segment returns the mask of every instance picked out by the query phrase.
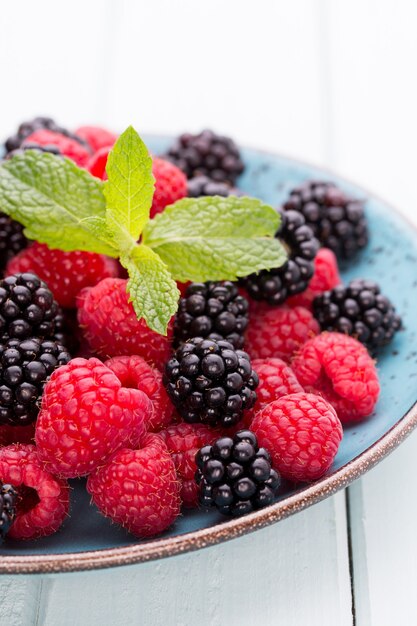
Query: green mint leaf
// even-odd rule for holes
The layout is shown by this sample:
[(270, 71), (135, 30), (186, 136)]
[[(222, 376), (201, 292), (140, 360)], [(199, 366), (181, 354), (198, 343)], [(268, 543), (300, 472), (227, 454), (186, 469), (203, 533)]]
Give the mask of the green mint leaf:
[(145, 245), (139, 245), (127, 256), (122, 256), (120, 260), (123, 266), (127, 269), (129, 276), (127, 288), (134, 308), (138, 318), (144, 318), (149, 328), (166, 336), (168, 323), (177, 310), (180, 295), (175, 282), (165, 265), (158, 255)]
[(259, 200), (252, 198), (231, 196), (227, 198), (215, 197), (190, 198), (181, 200), (166, 209), (147, 224), (143, 232), (143, 241), (157, 253), (165, 263), (174, 278), (180, 281), (233, 280), (257, 271), (278, 267), (286, 261), (287, 255), (282, 243), (273, 236), (279, 227), (280, 216), (273, 208)]
[(29, 150), (0, 164), (0, 210), (9, 215), (24, 225), (26, 237), (65, 251), (82, 250), (105, 254), (115, 257), (119, 255), (111, 244), (105, 221), (106, 206), (101, 182), (93, 177), (86, 171), (79, 168), (70, 160), (48, 153)]
[(133, 127), (129, 126), (125, 132), (120, 135), (109, 155), (106, 168), (108, 180), (105, 184), (104, 192), (107, 203), (107, 211), (106, 216), (108, 229), (114, 233), (115, 240), (122, 251), (127, 252), (134, 246), (140, 235), (144, 226), (148, 220), (153, 197), (155, 180), (152, 173), (152, 161), (147, 148)]

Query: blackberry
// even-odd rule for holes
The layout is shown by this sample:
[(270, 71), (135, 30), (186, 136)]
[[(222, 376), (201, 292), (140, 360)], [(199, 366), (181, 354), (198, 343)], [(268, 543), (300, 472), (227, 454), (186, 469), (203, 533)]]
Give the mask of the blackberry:
[(51, 338), (55, 331), (57, 317), (62, 313), (47, 285), (34, 274), (28, 273), (9, 275), (0, 282), (0, 340), (11, 338), (17, 338), (21, 339), (34, 336), (44, 338)]
[(392, 339), (396, 331), (400, 329), (402, 324), (401, 319), (389, 299), (380, 293), (380, 287), (373, 281), (361, 279), (354, 279), (347, 286), (341, 285), (316, 297), (313, 302), (313, 313), (323, 330), (338, 331), (355, 337), (371, 351), (388, 344)]
[(266, 449), (258, 447), (256, 436), (250, 430), (240, 430), (233, 438), (227, 437), (221, 437), (212, 445), (207, 445), (200, 449), (196, 456), (197, 471), (195, 479), (199, 487), (199, 496), (200, 504), (205, 507), (216, 506), (221, 513), (232, 516), (240, 516), (270, 505), (273, 501), (280, 484), (280, 475), (272, 468), (270, 456)]
[(46, 117), (37, 117), (31, 120), (23, 122), (19, 127), (16, 134), (9, 137), (5, 142), (5, 149), (7, 153), (20, 148), (25, 139), (37, 130), (45, 129), (62, 134), (77, 141), (83, 145), (88, 147), (88, 144), (84, 140), (68, 130), (58, 125), (52, 118)]
[(18, 222), (12, 219), (4, 213), (0, 213), (0, 272), (4, 271), (8, 262), (29, 244), (23, 233), (23, 226)]
[(314, 272), (314, 259), (320, 246), (310, 227), (306, 225), (304, 217), (298, 211), (287, 211), (281, 214), (282, 219), (280, 228), (275, 236), (282, 241), (288, 252), (288, 260), (280, 267), (269, 270), (263, 270), (256, 274), (252, 274), (240, 281), (254, 300), (264, 300), (273, 305), (278, 305), (284, 302), (288, 297), (304, 291), (307, 287)]
[(0, 544), (3, 542), (16, 516), (16, 511), (17, 491), (9, 484), (4, 484), (0, 483)]
[(238, 177), (243, 171), (244, 167), (238, 147), (231, 138), (220, 136), (209, 130), (205, 130), (196, 135), (185, 133), (180, 136), (164, 157), (169, 160), (182, 170), (188, 178), (204, 175), (217, 182), (224, 182), (233, 185)]
[(224, 182), (217, 182), (204, 175), (199, 175), (187, 181), (187, 193), (188, 197), (217, 196), (227, 197), (231, 195), (235, 195), (239, 196), (243, 195), (238, 189), (231, 186)]
[(315, 181), (309, 181), (292, 191), (289, 198), (283, 208), (291, 211), (296, 210), (301, 212), (317, 238), (323, 246), (331, 249), (339, 259), (351, 259), (357, 252), (368, 244), (368, 229), (364, 209), (363, 202), (348, 196), (332, 183)]
[(185, 296), (180, 299), (178, 311), (175, 317), (174, 326), (174, 341), (176, 346), (193, 337), (200, 337), (218, 340), (224, 339), (231, 343), (235, 348), (242, 348), (244, 344), (244, 338), (243, 334), (248, 324), (248, 301), (240, 295), (237, 286), (232, 282), (226, 281), (222, 282), (192, 283), (186, 289)]
[(191, 423), (200, 422), (212, 425), (220, 423), (224, 426), (232, 426), (242, 418), (244, 410), (252, 407), (257, 399), (255, 389), (258, 384), (257, 374), (252, 370), (250, 358), (245, 352), (233, 348), (232, 344), (224, 340), (218, 341), (197, 337), (189, 340), (180, 347), (166, 365), (164, 379), (164, 384), (172, 401), (185, 421)]
[(25, 426), (36, 420), (39, 410), (40, 401), (46, 380), (56, 368), (69, 362), (70, 356), (63, 346), (53, 341), (31, 337), (26, 339), (10, 339), (0, 345), (0, 425), (8, 424), (18, 426)]
[(22, 154), (27, 150), (36, 150), (42, 152), (48, 152), (56, 155), (60, 155), (61, 153), (58, 147), (52, 144), (43, 146), (30, 142), (28, 142), (13, 150), (8, 152), (6, 156), (6, 160), (11, 158), (14, 156)]

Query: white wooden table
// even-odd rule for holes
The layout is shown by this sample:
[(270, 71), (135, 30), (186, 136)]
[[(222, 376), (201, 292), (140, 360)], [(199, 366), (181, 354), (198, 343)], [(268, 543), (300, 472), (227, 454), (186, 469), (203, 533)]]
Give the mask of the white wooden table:
[[(0, 60), (3, 91), (0, 137), (5, 137), (21, 120), (37, 114), (53, 114), (62, 124), (99, 123), (122, 129), (132, 122), (139, 131), (173, 133), (210, 126), (234, 136), (243, 144), (267, 148), (326, 165), (386, 198), (416, 220), (417, 188), (415, 181), (417, 133), (417, 95), (415, 75), (417, 7), (409, 0), (259, 0), (213, 0), (197, 3), (192, 0), (98, 0), (58, 3), (51, 0), (19, 1), (1, 6)], [(235, 625), (336, 626), (406, 626), (417, 623), (417, 534), (415, 530), (417, 432), (396, 451), (350, 489), (276, 525), (243, 538), (196, 553), (152, 563), (100, 572), (54, 576), (0, 577), (0, 624), (9, 626), (186, 625), (212, 626)]]

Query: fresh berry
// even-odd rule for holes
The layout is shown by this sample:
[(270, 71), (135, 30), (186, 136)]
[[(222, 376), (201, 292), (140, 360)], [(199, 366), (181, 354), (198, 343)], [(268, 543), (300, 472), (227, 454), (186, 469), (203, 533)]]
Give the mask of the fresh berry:
[(0, 481), (0, 545), (4, 540), (14, 521), (16, 516), (16, 511), (17, 491), (9, 484), (2, 484)]
[(16, 444), (0, 449), (0, 482), (11, 484), (16, 490), (18, 494), (16, 506), (16, 517), (7, 536), (12, 538), (29, 540), (53, 534), (59, 529), (68, 514), (69, 506), (69, 487), (67, 481), (53, 476), (39, 460), (35, 446), (29, 445)]
[(288, 297), (306, 290), (314, 272), (314, 260), (319, 248), (319, 244), (312, 231), (306, 224), (302, 214), (296, 211), (281, 212), (281, 225), (275, 236), (281, 240), (288, 251), (288, 260), (280, 267), (269, 270), (263, 270), (256, 274), (252, 274), (241, 281), (250, 296), (256, 300), (263, 300), (272, 305), (282, 304)]
[(253, 408), (246, 412), (244, 418), (246, 426), (250, 427), (253, 417), (267, 405), (283, 396), (304, 391), (290, 366), (285, 362), (278, 358), (266, 358), (264, 359), (253, 359), (252, 366), (258, 375), (259, 383), (257, 389), (257, 400)]
[(274, 308), (261, 308), (253, 314), (251, 312), (251, 321), (247, 330), (245, 342), (246, 349), (252, 358), (259, 359), (274, 357), (289, 361), (294, 353), (309, 339), (319, 333), (319, 325), (309, 310), (299, 306), (294, 307), (282, 306)]
[(148, 414), (151, 410), (150, 400), (144, 393), (136, 389), (125, 388), (114, 373), (97, 359), (76, 358), (54, 372), (45, 387), (41, 408), (36, 427), (35, 438), (39, 456), (49, 470), (58, 475), (65, 477), (76, 477), (88, 474), (108, 459), (113, 452), (126, 445), (136, 445), (144, 432)]
[(266, 447), (270, 452), (274, 468), (285, 478), (294, 481), (313, 481), (322, 476), (330, 467), (337, 453), (343, 434), (342, 425), (334, 409), (325, 399), (313, 394), (305, 393), (296, 393), (279, 398), (268, 405), (256, 415), (252, 423), (251, 428), (258, 438), (259, 445)]
[(124, 448), (115, 453), (109, 460), (88, 478), (87, 487), (94, 503), (104, 515), (139, 537), (149, 537), (162, 532), (172, 525), (180, 513), (180, 486), (173, 461), (164, 443), (158, 435), (150, 434), (143, 438), (141, 449), (133, 450)]
[(174, 322), (174, 341), (177, 346), (188, 339), (195, 337), (201, 337), (219, 340), (224, 339), (232, 344), (236, 348), (242, 348), (244, 344), (244, 333), (248, 324), (248, 301), (239, 292), (235, 283), (229, 281), (221, 282), (191, 283), (187, 288), (184, 295), (180, 300), (178, 310)]
[(313, 312), (322, 330), (336, 331), (350, 335), (356, 338), (370, 350), (373, 351), (389, 343), (392, 339), (396, 331), (400, 329), (402, 324), (401, 319), (389, 299), (381, 293), (379, 285), (373, 281), (361, 279), (355, 279), (347, 285), (340, 285), (316, 297), (313, 303)]
[(60, 133), (45, 129), (41, 129), (34, 132), (25, 139), (23, 143), (37, 144), (41, 146), (48, 146), (53, 145), (57, 147), (62, 155), (67, 157), (74, 161), (79, 167), (85, 167), (90, 157), (90, 151), (78, 140), (74, 138), (66, 136)]
[(224, 182), (217, 182), (205, 175), (201, 175), (190, 179), (187, 184), (187, 196), (196, 198), (203, 196), (216, 196), (227, 197), (231, 195), (242, 195), (242, 193), (236, 188), (231, 187), (230, 185)]
[(314, 273), (305, 291), (288, 299), (287, 304), (290, 306), (303, 306), (311, 310), (314, 298), (326, 291), (332, 289), (341, 283), (336, 255), (330, 250), (326, 248), (320, 248), (314, 261)]
[(171, 352), (170, 341), (172, 330), (168, 329), (168, 336), (165, 337), (149, 329), (144, 320), (138, 320), (126, 290), (128, 280), (107, 278), (103, 280), (94, 287), (84, 289), (80, 294), (77, 300), (78, 312), (78, 319), (91, 349), (100, 356), (106, 358), (113, 356), (130, 355), (139, 355), (152, 364), (162, 369)]
[(33, 337), (24, 339), (10, 339), (0, 345), (0, 425), (26, 426), (36, 420), (39, 410), (40, 401), (46, 381), (55, 369), (69, 362), (70, 356), (63, 346), (51, 340), (43, 340)]
[(164, 381), (168, 394), (184, 420), (189, 423), (198, 422), (214, 425), (219, 423), (225, 426), (233, 426), (242, 419), (244, 410), (252, 407), (257, 399), (255, 389), (258, 383), (257, 374), (253, 371), (249, 356), (241, 350), (235, 350), (230, 342), (197, 338), (189, 340), (180, 347), (166, 365)]
[(34, 336), (41, 338), (52, 338), (55, 332), (57, 318), (61, 313), (60, 309), (47, 285), (35, 275), (31, 273), (21, 273), (8, 276), (0, 281), (0, 340), (4, 341), (9, 338), (21, 339)]
[(166, 157), (184, 172), (189, 179), (202, 174), (217, 182), (226, 182), (233, 185), (238, 177), (243, 171), (244, 167), (239, 150), (232, 139), (217, 135), (212, 130), (205, 130), (196, 135), (188, 133), (182, 134), (168, 152)]
[(95, 126), (83, 126), (76, 129), (75, 135), (85, 141), (94, 153), (104, 147), (109, 147), (113, 146), (117, 139), (117, 135), (103, 128)]
[(139, 356), (117, 356), (106, 361), (105, 365), (114, 372), (121, 383), (123, 387), (133, 388), (138, 389), (146, 394), (152, 402), (152, 410), (146, 418), (146, 424), (147, 431), (156, 432), (172, 423), (175, 409), (168, 396), (162, 381), (162, 376), (161, 372), (147, 363), (144, 359)]
[(355, 255), (358, 250), (366, 246), (368, 242), (368, 231), (367, 222), (362, 201), (350, 197), (331, 182), (309, 181), (291, 192), (289, 198), (284, 205), (284, 210), (299, 211), (303, 215), (307, 223), (323, 246), (330, 248), (340, 259), (348, 259)]
[(56, 249), (50, 249), (44, 244), (35, 242), (11, 260), (6, 268), (6, 275), (27, 272), (32, 272), (47, 284), (59, 305), (65, 308), (74, 308), (76, 304), (76, 297), (84, 287), (93, 286), (105, 278), (118, 276), (118, 267), (116, 261), (102, 255), (89, 252), (79, 251), (66, 252)]
[(96, 151), (90, 158), (86, 167), (91, 174), (96, 177), (102, 180), (107, 180), (106, 166), (109, 154), (111, 150), (111, 146), (105, 146)]
[(82, 144), (84, 143), (83, 139), (72, 133), (66, 129), (58, 125), (52, 118), (46, 117), (37, 117), (31, 120), (23, 122), (19, 127), (17, 133), (6, 140), (5, 145), (6, 152), (10, 152), (19, 148), (26, 139), (36, 131), (46, 129), (73, 139)]
[(5, 214), (0, 212), (0, 273), (2, 273), (9, 261), (17, 254), (26, 247), (28, 243), (23, 231), (23, 226)]
[(15, 156), (19, 155), (23, 155), (27, 150), (34, 150), (40, 152), (45, 152), (57, 155), (57, 156), (62, 155), (58, 147), (52, 144), (40, 145), (36, 143), (28, 142), (25, 141), (20, 147), (7, 153), (6, 160), (8, 160)]
[(254, 433), (249, 430), (241, 430), (236, 433), (233, 438), (224, 436), (217, 440), (211, 445), (207, 445), (200, 449), (196, 456), (196, 461), (198, 468), (195, 479), (199, 487), (199, 499), (202, 506), (206, 507), (215, 506), (223, 514), (237, 517), (269, 505), (273, 502), (277, 490), (280, 484), (280, 475), (271, 465), (271, 458), (266, 448), (259, 448), (257, 438)]
[(342, 423), (359, 421), (370, 415), (373, 411), (379, 396), (380, 388), (375, 364), (365, 347), (357, 340), (344, 334), (332, 332), (323, 332), (306, 343), (295, 357), (292, 364), (295, 373), (302, 386), (308, 391), (322, 395), (335, 408)]
[(25, 444), (34, 443), (35, 423), (32, 423), (27, 426), (0, 425), (0, 448), (6, 446), (17, 443), (21, 443)]
[(214, 442), (219, 436), (219, 431), (204, 424), (197, 424), (179, 423), (170, 426), (159, 433), (173, 459), (176, 469), (178, 477), (181, 482), (181, 500), (184, 506), (188, 508), (195, 508), (198, 504), (198, 488), (194, 479), (197, 468), (195, 460), (196, 454), (200, 448)]
[(172, 163), (161, 158), (153, 158), (152, 171), (155, 178), (155, 190), (153, 198), (152, 205), (150, 212), (151, 219), (157, 214), (161, 212), (168, 206), (187, 195), (187, 181), (186, 177), (182, 171)]

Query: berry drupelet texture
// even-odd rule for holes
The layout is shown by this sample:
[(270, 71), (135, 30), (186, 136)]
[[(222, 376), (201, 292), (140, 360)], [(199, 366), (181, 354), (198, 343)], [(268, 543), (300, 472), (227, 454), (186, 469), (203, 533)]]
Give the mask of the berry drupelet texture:
[(285, 211), (300, 211), (322, 245), (330, 249), (341, 259), (349, 259), (368, 244), (368, 231), (367, 222), (364, 210), (363, 202), (348, 196), (332, 183), (316, 181), (309, 181), (292, 191), (289, 198), (284, 205)]
[(35, 150), (41, 152), (47, 152), (58, 156), (62, 154), (61, 153), (58, 147), (52, 144), (48, 144), (42, 146), (34, 142), (26, 142), (17, 148), (7, 153), (6, 159), (10, 159), (14, 156), (24, 154), (25, 151), (30, 150)]
[(224, 182), (217, 182), (205, 175), (201, 175), (190, 179), (187, 184), (187, 193), (188, 197), (217, 196), (227, 197), (231, 195), (242, 195), (242, 193), (237, 189)]
[(186, 422), (200, 422), (212, 425), (220, 423), (224, 426), (232, 426), (239, 422), (243, 415), (244, 410), (252, 407), (257, 399), (255, 389), (258, 383), (258, 377), (252, 369), (250, 358), (245, 352), (236, 349), (228, 342), (200, 338), (191, 339), (178, 348), (174, 356), (166, 363), (164, 382), (169, 396)]
[(269, 270), (263, 270), (259, 273), (248, 276), (242, 282), (251, 297), (256, 300), (263, 300), (272, 305), (282, 304), (288, 297), (306, 290), (314, 271), (314, 260), (319, 248), (319, 243), (306, 223), (302, 214), (296, 211), (281, 212), (282, 219), (280, 227), (276, 235), (284, 244), (288, 251), (288, 259), (281, 267)]
[(238, 287), (232, 282), (227, 281), (223, 282), (192, 283), (187, 287), (184, 297), (180, 298), (179, 307), (174, 322), (174, 340), (176, 346), (193, 337), (200, 337), (218, 340), (224, 339), (231, 343), (235, 348), (242, 348), (244, 344), (244, 333), (248, 324), (248, 302), (246, 298), (239, 294)]
[(373, 351), (389, 343), (392, 339), (396, 331), (400, 329), (402, 324), (400, 316), (396, 312), (390, 300), (380, 292), (380, 288), (378, 284), (372, 281), (363, 279), (355, 279), (347, 285), (340, 285), (316, 297), (313, 302), (313, 312), (320, 325), (322, 330), (336, 331), (347, 334), (356, 338), (370, 350)]
[(0, 213), (0, 272), (3, 272), (7, 264), (10, 260), (27, 246), (28, 242), (23, 233), (23, 226), (18, 222), (12, 219), (4, 213)]
[(238, 176), (243, 172), (244, 167), (238, 147), (231, 138), (220, 136), (209, 130), (205, 130), (196, 135), (188, 133), (182, 134), (164, 157), (169, 160), (182, 170), (189, 179), (197, 176), (204, 175), (217, 182), (225, 182), (233, 186)]
[(9, 484), (4, 484), (0, 483), (0, 544), (3, 542), (16, 516), (16, 509), (17, 491)]
[(237, 432), (233, 438), (227, 437), (220, 438), (211, 445), (207, 445), (200, 449), (196, 456), (196, 461), (198, 469), (196, 473), (196, 481), (199, 486), (199, 497), (201, 505), (206, 507), (215, 506), (223, 514), (237, 517), (249, 513), (254, 510), (262, 508), (272, 503), (280, 483), (280, 477), (277, 471), (272, 469), (270, 456), (265, 448), (259, 448), (256, 436), (250, 430), (242, 430)]
[(40, 130), (47, 130), (61, 134), (77, 141), (83, 145), (87, 145), (83, 138), (72, 133), (68, 130), (58, 125), (52, 118), (41, 116), (24, 122), (20, 124), (16, 134), (9, 137), (5, 142), (5, 146), (6, 152), (10, 152), (19, 148), (20, 148), (25, 139), (34, 133)]

